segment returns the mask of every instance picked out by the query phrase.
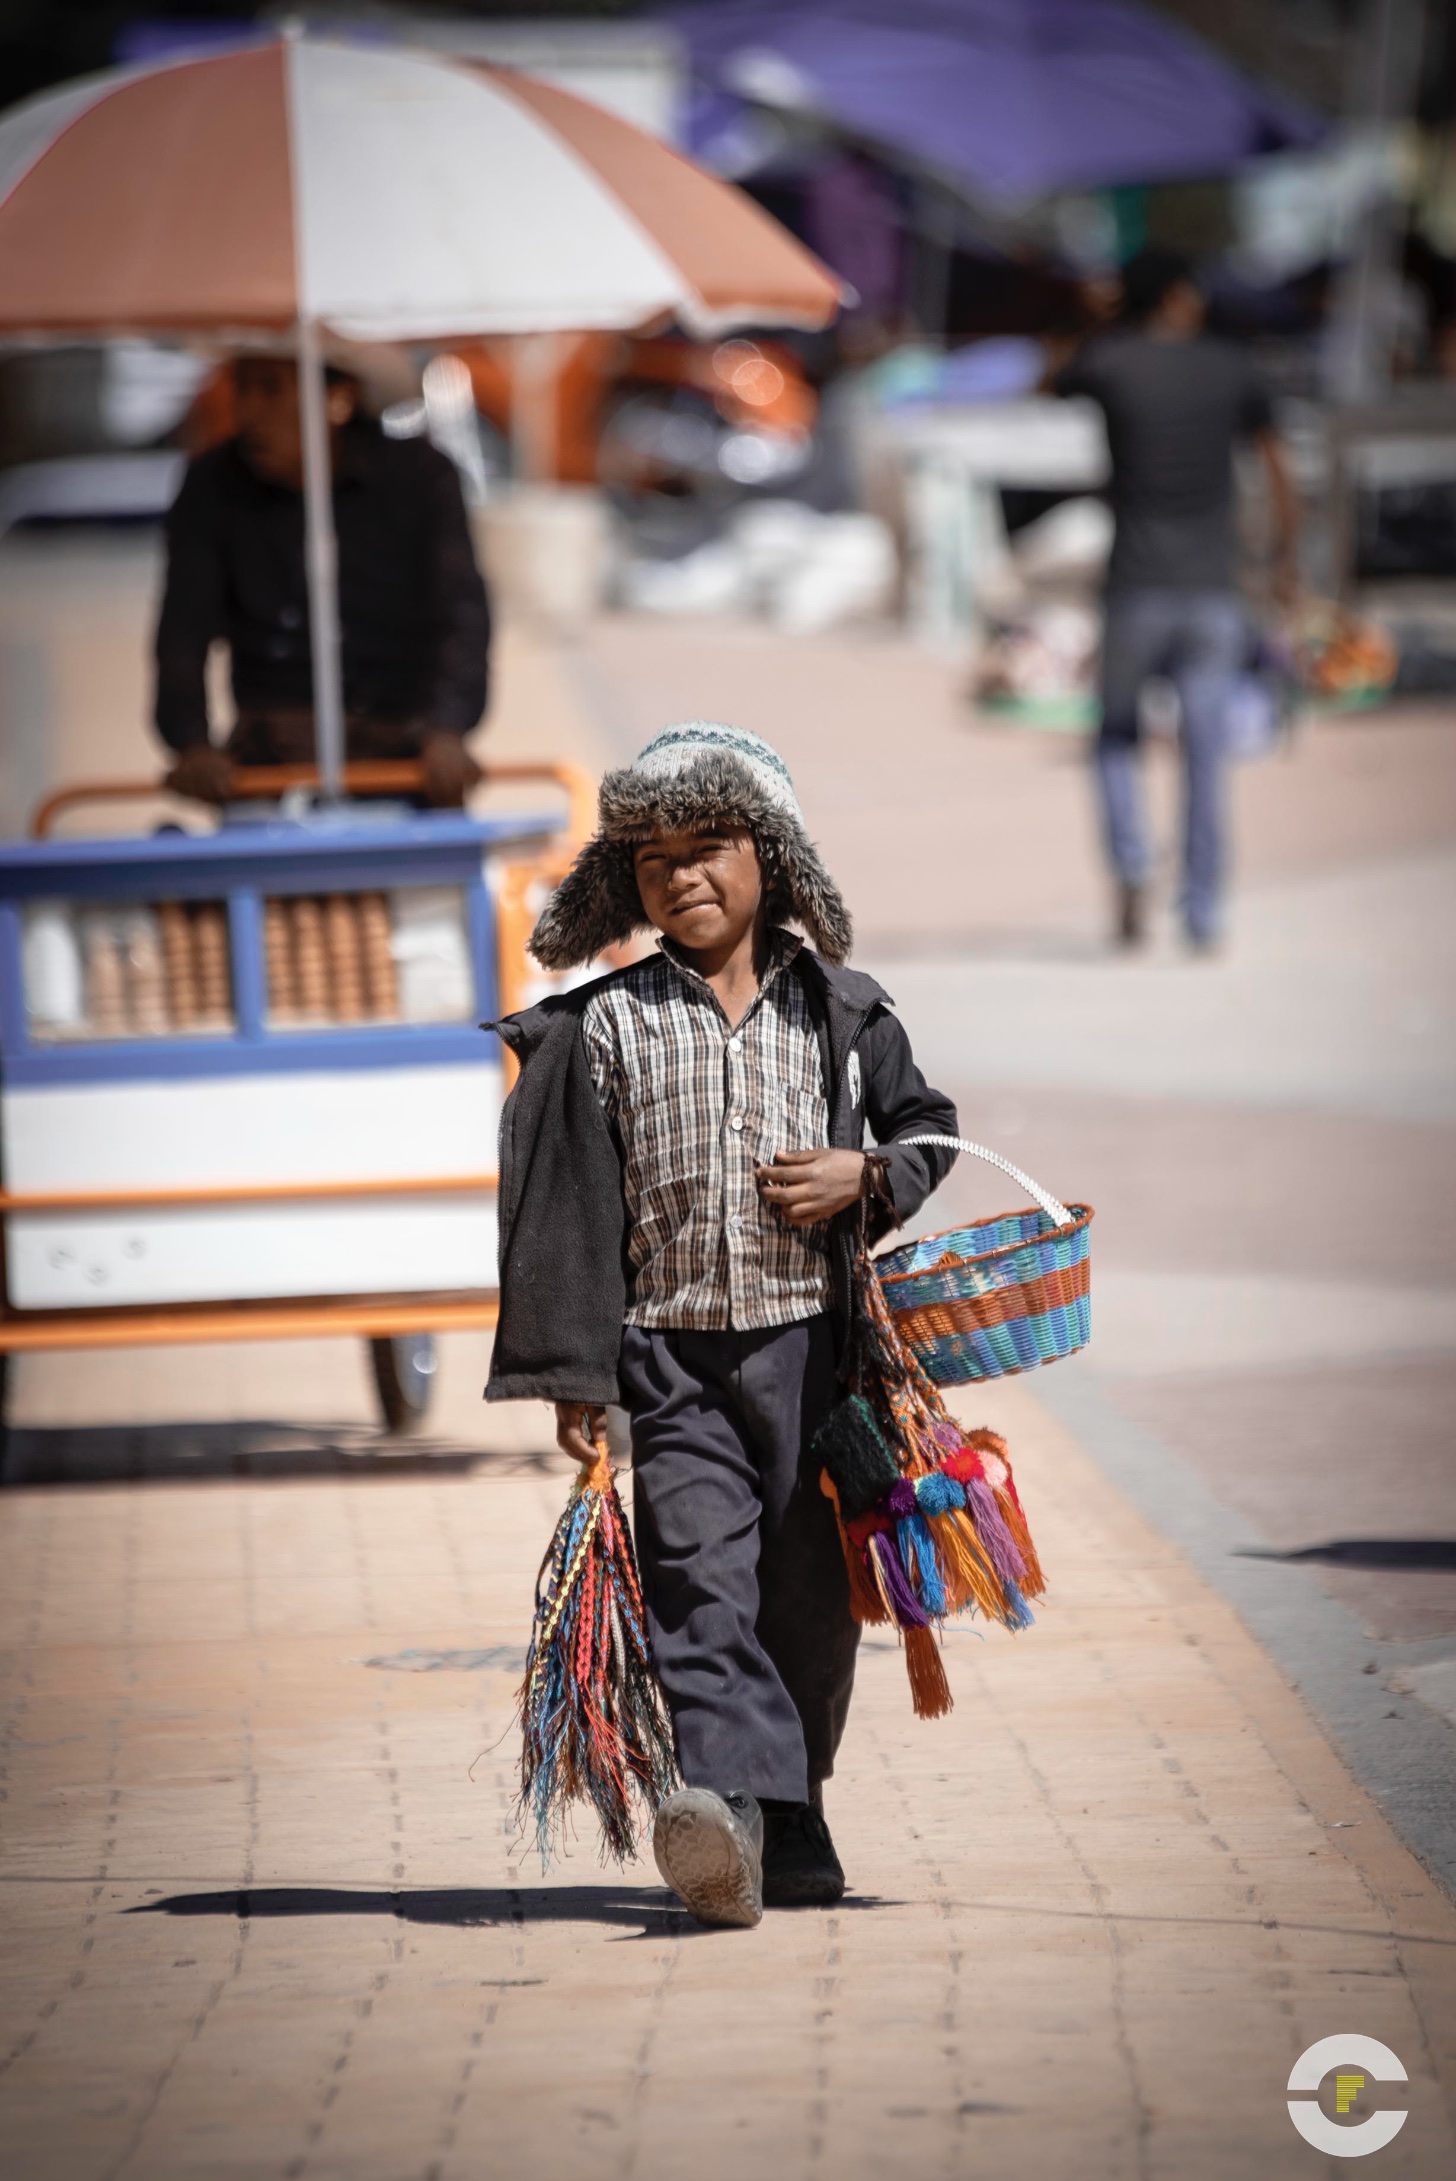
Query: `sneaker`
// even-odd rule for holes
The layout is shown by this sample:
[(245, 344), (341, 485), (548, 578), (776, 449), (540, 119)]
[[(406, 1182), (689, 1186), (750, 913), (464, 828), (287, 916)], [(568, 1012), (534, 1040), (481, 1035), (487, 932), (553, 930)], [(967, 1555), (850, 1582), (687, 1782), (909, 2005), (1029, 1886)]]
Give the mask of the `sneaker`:
[(830, 1906), (843, 1899), (846, 1879), (824, 1817), (812, 1803), (789, 1803), (764, 1812), (765, 1842), (763, 1853), (762, 1895), (766, 1906)]
[(685, 1788), (668, 1797), (657, 1810), (653, 1840), (654, 1856), (662, 1878), (699, 1922), (710, 1926), (754, 1927), (761, 1921), (763, 1909), (762, 1864), (763, 1816), (755, 1797), (740, 1791), (722, 1797), (707, 1789)]

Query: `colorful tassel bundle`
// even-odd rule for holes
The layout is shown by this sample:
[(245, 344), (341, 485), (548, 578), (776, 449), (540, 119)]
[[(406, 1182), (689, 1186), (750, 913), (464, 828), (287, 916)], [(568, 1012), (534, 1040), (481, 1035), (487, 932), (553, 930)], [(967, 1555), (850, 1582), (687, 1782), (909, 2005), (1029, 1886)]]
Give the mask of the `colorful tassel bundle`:
[(949, 1615), (976, 1609), (1015, 1631), (1032, 1622), (1028, 1599), (1041, 1595), (1045, 1584), (1010, 1471), (1004, 1441), (988, 1430), (963, 1431), (949, 1418), (933, 1383), (897, 1332), (866, 1249), (856, 1259), (849, 1390), (828, 1416), (813, 1447), (824, 1466), (823, 1487), (835, 1506), (849, 1574), (853, 1612), (862, 1623), (893, 1623), (904, 1637), (914, 1710), (928, 1718), (950, 1710), (952, 1701), (934, 1631)]
[(679, 1784), (673, 1735), (651, 1656), (634, 1549), (605, 1453), (577, 1479), (538, 1575), (533, 1632), (517, 1707), (524, 1737), (518, 1819), (533, 1821), (544, 1868), (565, 1830), (569, 1805), (580, 1801), (594, 1806), (603, 1830), (603, 1852), (624, 1863), (635, 1853), (640, 1816), (649, 1825), (659, 1802)]

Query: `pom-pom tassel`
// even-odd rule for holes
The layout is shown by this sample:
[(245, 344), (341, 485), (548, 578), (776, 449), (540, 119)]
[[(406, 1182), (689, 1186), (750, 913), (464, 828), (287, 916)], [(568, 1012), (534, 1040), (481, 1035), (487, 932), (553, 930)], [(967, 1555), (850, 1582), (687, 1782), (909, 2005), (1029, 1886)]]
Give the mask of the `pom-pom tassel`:
[(927, 1615), (917, 1598), (894, 1539), (888, 1531), (874, 1533), (869, 1541), (869, 1549), (891, 1616), (903, 1631), (927, 1625)]
[(920, 1718), (934, 1718), (949, 1713), (954, 1703), (935, 1634), (929, 1626), (912, 1626), (904, 1631), (905, 1652), (913, 1709)]
[(1005, 1584), (1006, 1607), (1003, 1617), (1006, 1626), (1015, 1633), (1034, 1624), (1035, 1618), (1015, 1582)]
[(1030, 1597), (1043, 1596), (1045, 1589), (1045, 1579), (1018, 1499), (1008, 1477), (1008, 1487), (994, 1494), (1003, 1519), (1023, 1562), (1024, 1574), (1020, 1579), (1020, 1588)]
[(966, 1485), (967, 1510), (973, 1520), (982, 1549), (1002, 1584), (1019, 1582), (1026, 1574), (1025, 1562), (1006, 1523), (1001, 1507), (988, 1484), (979, 1478)]
[(934, 1539), (925, 1517), (917, 1513), (897, 1525), (901, 1556), (907, 1568), (913, 1568), (917, 1593), (922, 1608), (932, 1620), (943, 1617), (947, 1609), (945, 1585)]

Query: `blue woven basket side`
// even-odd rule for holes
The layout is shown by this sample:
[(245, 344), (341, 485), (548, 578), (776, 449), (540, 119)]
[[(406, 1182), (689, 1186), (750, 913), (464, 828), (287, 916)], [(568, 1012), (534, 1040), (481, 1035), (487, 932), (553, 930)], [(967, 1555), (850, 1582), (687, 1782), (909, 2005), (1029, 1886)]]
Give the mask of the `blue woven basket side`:
[(1090, 1340), (1090, 1297), (1082, 1297), (1075, 1303), (1001, 1325), (940, 1337), (929, 1343), (912, 1343), (915, 1353), (931, 1379), (944, 1386), (1014, 1375), (1074, 1353)]
[(1089, 1256), (1090, 1236), (1086, 1227), (1069, 1235), (1062, 1234), (1008, 1248), (994, 1257), (956, 1258), (951, 1263), (904, 1273), (885, 1289), (887, 1303), (894, 1314), (942, 1302), (967, 1298), (1015, 1287), (1052, 1272), (1070, 1270)]
[(881, 1279), (903, 1274), (928, 1271), (945, 1253), (961, 1258), (974, 1258), (1009, 1245), (1038, 1241), (1046, 1231), (1047, 1222), (1041, 1211), (1033, 1210), (951, 1230), (910, 1243), (875, 1260)]

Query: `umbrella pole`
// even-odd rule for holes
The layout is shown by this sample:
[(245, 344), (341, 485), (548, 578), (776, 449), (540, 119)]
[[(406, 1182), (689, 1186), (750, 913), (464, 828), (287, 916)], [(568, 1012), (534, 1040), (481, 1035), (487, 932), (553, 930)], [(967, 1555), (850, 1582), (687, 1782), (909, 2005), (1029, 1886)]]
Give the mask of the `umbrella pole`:
[(333, 804), (341, 800), (345, 745), (337, 575), (337, 550), (333, 516), (325, 368), (318, 321), (301, 317), (297, 327), (298, 376), (304, 476), (305, 554), (309, 608), (316, 753), (324, 800)]

